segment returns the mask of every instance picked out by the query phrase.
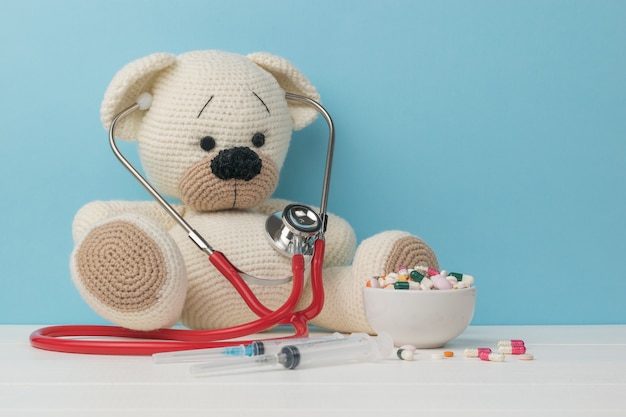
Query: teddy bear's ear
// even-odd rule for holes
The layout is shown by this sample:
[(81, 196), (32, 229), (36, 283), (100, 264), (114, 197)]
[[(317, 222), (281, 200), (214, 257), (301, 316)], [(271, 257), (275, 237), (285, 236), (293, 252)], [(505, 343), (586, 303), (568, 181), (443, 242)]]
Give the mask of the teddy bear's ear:
[[(247, 55), (250, 60), (274, 76), (282, 88), (289, 93), (305, 96), (319, 102), (320, 97), (316, 89), (306, 77), (292, 64), (283, 58), (270, 54), (262, 52), (258, 52)], [(299, 102), (288, 101), (290, 111), (293, 124), (294, 130), (298, 130), (304, 128), (314, 121), (318, 113), (313, 107)]]
[[(165, 68), (173, 64), (176, 60), (176, 56), (168, 53), (155, 53), (128, 63), (114, 76), (105, 93), (101, 108), (101, 120), (105, 128), (108, 129), (114, 118), (119, 112), (134, 104), (139, 95), (145, 92), (150, 92), (153, 81), (158, 73)], [(144, 112), (135, 112), (116, 124), (116, 136), (121, 139), (130, 140), (135, 139), (136, 132)]]

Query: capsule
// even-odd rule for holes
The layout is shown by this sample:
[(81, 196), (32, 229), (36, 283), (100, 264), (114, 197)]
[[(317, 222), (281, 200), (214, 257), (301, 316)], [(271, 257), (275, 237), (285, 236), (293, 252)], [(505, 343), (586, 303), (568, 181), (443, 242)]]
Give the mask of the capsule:
[(412, 270), (409, 275), (411, 281), (413, 281), (419, 283), (423, 280), (424, 276), (423, 274), (416, 270)]
[(481, 352), (485, 352), (490, 353), (492, 352), (492, 349), (487, 347), (488, 348), (469, 348), (465, 349), (464, 354), (465, 357), (472, 358), (478, 358)]
[(468, 284), (469, 285), (473, 285), (474, 281), (475, 281), (473, 276), (466, 274), (454, 272), (449, 272), (448, 276), (452, 276), (454, 277), (460, 282), (464, 282)]
[(504, 346), (525, 346), (525, 342), (523, 340), (517, 339), (513, 339), (511, 340), (501, 340), (497, 342), (497, 347)]
[(524, 346), (499, 346), (498, 348), (498, 352), (500, 353), (507, 354), (520, 355), (525, 353), (526, 351), (526, 347)]
[(433, 283), (431, 279), (427, 277), (426, 277), (421, 281), (420, 286), (422, 290), (431, 290), (433, 287)]
[(412, 361), (414, 358), (414, 353), (412, 350), (408, 349), (404, 349), (400, 348), (397, 352), (397, 357), (402, 360), (408, 361)]
[(398, 281), (393, 284), (394, 289), (399, 290), (406, 290), (410, 289), (410, 283), (407, 281)]
[(505, 355), (502, 353), (485, 352), (481, 352), (479, 355), (480, 359), (484, 361), (501, 362), (505, 361)]

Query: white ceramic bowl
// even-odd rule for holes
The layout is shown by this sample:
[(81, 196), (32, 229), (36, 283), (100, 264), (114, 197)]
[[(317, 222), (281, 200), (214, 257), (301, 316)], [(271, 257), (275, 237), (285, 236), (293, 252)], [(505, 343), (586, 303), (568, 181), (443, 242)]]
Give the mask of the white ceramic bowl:
[(433, 290), (429, 291), (413, 290), (386, 290), (378, 288), (363, 287), (363, 292), (365, 312), (369, 324), (375, 332), (388, 332), (393, 339), (395, 346), (410, 344), (420, 348), (438, 348), (460, 335), (470, 323), (473, 317), (475, 307), (476, 287), (454, 290)]

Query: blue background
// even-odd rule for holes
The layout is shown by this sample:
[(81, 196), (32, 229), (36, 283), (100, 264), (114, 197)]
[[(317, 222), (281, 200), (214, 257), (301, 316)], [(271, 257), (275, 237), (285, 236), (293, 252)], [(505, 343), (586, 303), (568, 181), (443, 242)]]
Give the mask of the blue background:
[[(360, 240), (386, 229), (403, 229), (422, 237), (433, 247), (445, 269), (473, 274), (477, 279), (478, 299), (473, 324), (567, 324), (626, 323), (625, 222), (626, 188), (626, 1), (418, 1), (382, 0), (163, 1), (3, 0), (0, 15), (0, 193), (0, 323), (102, 323), (84, 303), (71, 283), (68, 264), (72, 247), (71, 222), (76, 210), (88, 201), (100, 199), (149, 199), (111, 155), (99, 117), (100, 100), (112, 76), (126, 63), (156, 51), (179, 53), (197, 49), (219, 49), (245, 54), (260, 50), (283, 56), (298, 66), (317, 87), (337, 126), (337, 142), (329, 209), (350, 221)], [(325, 150), (326, 128), (322, 120), (295, 135), (276, 195), (312, 204), (318, 203)]]

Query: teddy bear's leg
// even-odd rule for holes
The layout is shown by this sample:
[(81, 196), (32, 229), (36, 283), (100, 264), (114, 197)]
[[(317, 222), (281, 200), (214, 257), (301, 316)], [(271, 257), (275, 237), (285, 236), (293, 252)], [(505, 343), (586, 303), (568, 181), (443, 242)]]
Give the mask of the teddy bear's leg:
[(417, 265), (424, 265), (435, 269), (439, 268), (437, 257), (431, 248), (423, 241), (417, 237), (405, 232), (397, 231), (386, 231), (364, 240), (357, 248), (352, 266), (324, 268), (325, 302), (323, 311), (312, 323), (316, 325), (341, 332), (363, 332), (374, 333), (366, 321), (363, 303), (362, 290), (368, 280), (373, 277), (389, 272), (396, 271), (399, 266), (404, 265), (411, 268)]
[(103, 317), (118, 325), (135, 330), (151, 330), (170, 326), (176, 323), (180, 316), (185, 299), (187, 284), (186, 271), (180, 251), (169, 234), (155, 221), (147, 216), (134, 213), (127, 213), (101, 222), (92, 227), (78, 243), (72, 253), (70, 266), (73, 280), (81, 295), (94, 310)]

